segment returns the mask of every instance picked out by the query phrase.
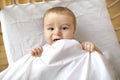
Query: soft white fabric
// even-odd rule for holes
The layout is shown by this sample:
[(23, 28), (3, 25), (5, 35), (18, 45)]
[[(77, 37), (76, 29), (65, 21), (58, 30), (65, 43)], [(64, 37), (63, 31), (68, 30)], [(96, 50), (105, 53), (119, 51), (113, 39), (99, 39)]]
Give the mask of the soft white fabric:
[(0, 74), (0, 80), (116, 80), (116, 78), (110, 64), (109, 63), (103, 56), (96, 52), (92, 52), (91, 54), (88, 52), (82, 50), (80, 43), (75, 40), (60, 40), (51, 45), (45, 45), (43, 49), (43, 53), (41, 57), (32, 57), (32, 56), (28, 54), (16, 62), (11, 66), (8, 67), (5, 71)]
[(47, 9), (52, 7), (55, 6), (65, 6), (69, 8), (75, 13), (77, 20), (77, 30), (75, 36), (76, 39), (80, 41), (91, 41), (95, 43), (103, 52), (106, 57), (110, 59), (111, 63), (113, 64), (116, 71), (119, 75), (120, 77), (120, 46), (118, 42), (112, 25), (110, 20), (106, 6), (105, 0), (56, 0), (58, 1), (43, 2), (27, 4), (12, 5), (5, 8), (1, 10), (1, 16), (0, 14), (1, 19), (2, 29), (4, 42), (7, 55), (7, 60), (8, 58), (9, 65), (11, 65), (17, 60), (27, 53), (28, 51), (29, 50), (34, 47), (37, 47), (45, 42), (43, 36), (43, 31), (42, 18), (44, 13)]

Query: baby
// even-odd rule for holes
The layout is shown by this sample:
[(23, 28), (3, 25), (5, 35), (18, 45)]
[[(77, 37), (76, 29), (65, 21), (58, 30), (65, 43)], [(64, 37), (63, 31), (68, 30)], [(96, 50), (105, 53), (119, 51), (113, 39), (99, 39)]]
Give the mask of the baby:
[[(43, 19), (44, 29), (44, 33), (45, 39), (47, 44), (51, 45), (55, 42), (62, 39), (74, 39), (74, 35), (76, 30), (76, 18), (73, 12), (69, 9), (65, 7), (55, 7), (48, 9), (44, 15)], [(96, 51), (100, 53), (101, 54), (103, 53), (91, 42), (86, 41), (84, 42), (79, 43), (81, 44), (83, 49), (91, 52), (94, 51)], [(40, 56), (42, 54), (43, 48), (41, 47), (37, 47), (39, 48), (35, 48), (29, 51), (31, 52), (28, 52), (33, 55), (31, 56)]]

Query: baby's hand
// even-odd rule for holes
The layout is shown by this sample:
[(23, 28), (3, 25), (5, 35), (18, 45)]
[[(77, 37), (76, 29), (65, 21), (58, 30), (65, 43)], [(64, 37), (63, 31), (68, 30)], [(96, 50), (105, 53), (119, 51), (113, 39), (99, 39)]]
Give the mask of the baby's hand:
[(91, 52), (95, 50), (95, 44), (91, 42), (82, 42), (81, 44), (83, 49), (88, 51)]
[(36, 56), (37, 57), (41, 55), (43, 51), (43, 48), (41, 47), (37, 47), (39, 48), (35, 48), (29, 51), (29, 52), (32, 56)]
[(96, 47), (94, 43), (90, 42), (82, 42), (81, 44), (83, 49), (89, 51), (89, 52), (96, 51), (101, 54), (103, 53)]

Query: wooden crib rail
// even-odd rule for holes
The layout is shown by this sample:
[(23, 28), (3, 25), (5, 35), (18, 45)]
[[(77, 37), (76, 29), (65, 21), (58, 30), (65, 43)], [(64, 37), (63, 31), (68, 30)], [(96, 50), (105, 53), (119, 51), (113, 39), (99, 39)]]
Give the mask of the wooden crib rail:
[(2, 35), (2, 32), (0, 32), (0, 35)]
[(107, 8), (110, 8), (117, 4), (120, 0), (116, 0), (107, 6), (109, 7)]
[(39, 2), (44, 2), (48, 0), (11, 0), (13, 1), (13, 5), (14, 4), (26, 3)]
[(48, 1), (50, 0), (0, 0), (0, 9), (5, 7), (6, 6), (14, 4), (20, 4), (29, 3), (36, 2), (40, 2), (45, 1), (43, 2)]
[(1, 24), (0, 26), (0, 37), (2, 35)]

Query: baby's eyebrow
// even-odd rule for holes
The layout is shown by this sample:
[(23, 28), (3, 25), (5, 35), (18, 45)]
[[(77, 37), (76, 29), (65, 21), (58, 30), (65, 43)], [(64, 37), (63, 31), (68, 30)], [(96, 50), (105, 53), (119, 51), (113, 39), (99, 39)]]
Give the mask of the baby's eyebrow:
[(48, 27), (53, 26), (53, 24), (47, 24), (44, 26)]
[(68, 24), (63, 24), (60, 26), (66, 26), (70, 27), (72, 25)]
[(72, 24), (68, 22), (65, 22), (60, 25), (66, 25), (70, 26)]

